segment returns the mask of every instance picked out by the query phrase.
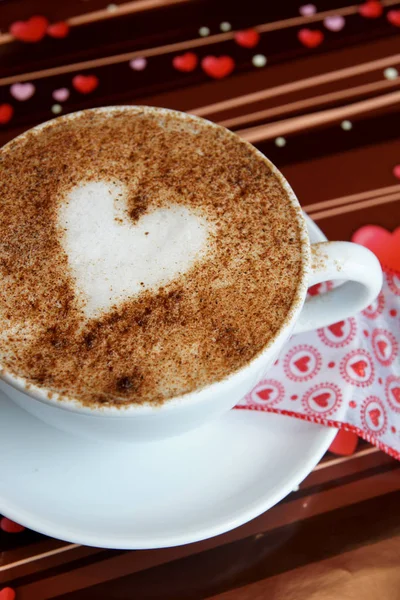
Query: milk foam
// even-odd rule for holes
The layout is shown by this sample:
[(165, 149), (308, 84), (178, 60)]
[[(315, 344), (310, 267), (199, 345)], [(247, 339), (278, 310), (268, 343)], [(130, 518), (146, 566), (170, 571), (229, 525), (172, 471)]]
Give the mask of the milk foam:
[(209, 227), (206, 219), (187, 207), (172, 204), (169, 208), (160, 208), (143, 215), (137, 223), (130, 222), (126, 209), (126, 191), (123, 185), (118, 185), (105, 181), (84, 183), (76, 187), (60, 205), (58, 215), (59, 226), (64, 230), (63, 243), (76, 284), (76, 292), (83, 300), (85, 316), (92, 318), (148, 288), (156, 289), (189, 269), (206, 252)]

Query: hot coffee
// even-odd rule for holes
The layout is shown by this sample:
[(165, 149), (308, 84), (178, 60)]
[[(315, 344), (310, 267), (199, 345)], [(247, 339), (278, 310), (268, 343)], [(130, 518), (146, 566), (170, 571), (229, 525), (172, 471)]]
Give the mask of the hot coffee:
[(123, 405), (147, 402), (157, 404), (216, 382), (244, 366), (272, 341), (297, 300), (298, 285), (303, 273), (302, 238), (297, 206), (269, 163), (251, 146), (221, 127), (176, 112), (140, 107), (86, 111), (54, 120), (14, 140), (0, 151), (0, 360), (4, 369), (55, 394), (74, 398), (86, 405)]

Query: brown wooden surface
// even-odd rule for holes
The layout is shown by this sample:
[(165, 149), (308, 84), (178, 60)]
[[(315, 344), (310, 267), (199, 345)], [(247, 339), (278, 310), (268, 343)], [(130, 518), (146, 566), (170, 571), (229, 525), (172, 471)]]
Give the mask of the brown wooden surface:
[[(309, 18), (300, 15), (301, 2), (240, 2), (201, 0), (118, 0), (112, 8), (100, 0), (72, 0), (63, 3), (50, 0), (3, 0), (0, 5), (0, 105), (9, 103), (14, 109), (13, 117), (0, 127), (0, 145), (39, 122), (52, 118), (55, 104), (60, 104), (62, 113), (107, 104), (152, 104), (190, 111), (228, 126), (260, 148), (286, 175), (307, 212), (315, 219), (330, 239), (350, 239), (355, 230), (368, 223), (379, 224), (392, 231), (400, 223), (400, 181), (392, 171), (400, 161), (400, 77), (389, 79), (383, 72), (388, 68), (400, 70), (400, 28), (388, 22), (388, 12), (400, 9), (400, 2), (384, 0), (382, 16), (368, 19), (359, 13), (359, 7), (347, 0), (317, 1), (318, 12)], [(328, 453), (297, 491), (259, 518), (223, 536), (181, 548), (135, 552), (121, 552), (70, 545), (27, 531), (18, 534), (0, 533), (0, 585), (15, 588), (18, 600), (139, 599), (192, 600), (206, 598), (222, 600), (273, 599), (298, 600), (375, 599), (394, 600), (400, 598), (400, 464), (362, 442), (353, 456), (339, 458)], [(12, 23), (35, 15), (45, 15), (51, 23), (67, 20), (71, 31), (64, 39), (45, 37), (35, 44), (17, 41), (7, 32)], [(174, 56), (192, 51), (201, 59), (209, 55), (229, 55), (235, 59), (234, 73), (217, 81), (197, 67), (190, 73), (178, 72), (171, 63)], [(234, 31), (254, 26), (262, 35), (256, 48), (244, 48), (234, 42)], [(83, 95), (72, 88), (72, 78), (78, 74), (96, 75), (100, 84), (91, 94)], [(324, 41), (312, 50), (301, 44), (296, 36), (303, 27), (324, 32)], [(10, 85), (20, 82), (33, 82), (36, 91), (30, 99), (21, 102), (12, 97)], [(323, 18), (342, 15), (346, 21), (340, 32), (329, 31)], [(140, 72), (129, 67), (129, 60), (146, 56), (148, 65)], [(62, 88), (70, 89), (69, 99), (60, 103), (52, 98), (53, 91)], [(252, 57), (258, 53), (267, 57), (266, 67), (253, 67)], [(221, 33), (220, 22), (230, 22), (233, 30)], [(199, 27), (210, 27), (210, 36), (200, 37)], [(353, 125), (347, 132), (340, 125), (346, 119)], [(287, 140), (283, 148), (276, 145), (277, 136)]]

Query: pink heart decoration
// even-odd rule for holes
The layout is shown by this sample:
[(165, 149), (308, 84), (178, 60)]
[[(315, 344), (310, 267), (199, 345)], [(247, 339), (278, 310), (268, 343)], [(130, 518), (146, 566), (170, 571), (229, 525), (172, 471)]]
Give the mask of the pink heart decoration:
[(147, 65), (147, 59), (143, 57), (139, 57), (130, 61), (129, 64), (130, 68), (134, 70), (135, 71), (141, 71), (145, 69)]
[(35, 86), (31, 83), (14, 83), (10, 88), (10, 93), (16, 100), (21, 101), (25, 101), (32, 97), (35, 92)]
[(352, 238), (353, 241), (367, 247), (376, 254), (383, 267), (396, 271), (400, 271), (400, 226), (391, 233), (382, 227), (373, 225), (366, 225), (355, 232)]
[(69, 97), (70, 96), (70, 92), (68, 88), (59, 88), (61, 89), (54, 90), (52, 94), (53, 99), (57, 101), (58, 102), (62, 102), (66, 101)]
[(345, 20), (343, 16), (339, 15), (335, 15), (330, 17), (326, 17), (323, 22), (325, 27), (330, 31), (335, 32), (341, 31), (345, 25)]
[(299, 13), (303, 16), (310, 16), (315, 14), (317, 10), (315, 5), (311, 4), (307, 4), (302, 6), (299, 8)]

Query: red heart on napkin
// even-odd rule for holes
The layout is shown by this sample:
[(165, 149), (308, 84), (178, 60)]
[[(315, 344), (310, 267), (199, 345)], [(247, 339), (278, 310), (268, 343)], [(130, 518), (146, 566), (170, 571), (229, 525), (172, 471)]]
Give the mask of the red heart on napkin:
[(317, 395), (319, 396), (314, 396), (313, 399), (317, 405), (318, 405), (322, 408), (326, 408), (328, 405), (328, 401), (330, 397), (330, 394), (326, 392), (324, 393)]
[(230, 74), (234, 70), (235, 64), (234, 60), (229, 56), (222, 56), (218, 57), (212, 56), (207, 56), (201, 61), (201, 65), (204, 72), (211, 77), (218, 79), (224, 78)]
[(79, 92), (83, 94), (88, 94), (95, 90), (98, 86), (99, 82), (98, 78), (94, 75), (76, 75), (72, 80), (73, 87)]
[(335, 454), (343, 456), (347, 456), (351, 455), (355, 452), (358, 442), (358, 437), (355, 433), (341, 429), (338, 432), (330, 447), (329, 446), (329, 451)]
[(5, 124), (10, 121), (13, 115), (14, 111), (13, 107), (9, 104), (5, 103), (6, 104), (0, 104), (0, 124)]
[(0, 521), (0, 529), (5, 532), (10, 533), (19, 533), (25, 530), (25, 527), (5, 517), (3, 517)]
[(47, 31), (48, 35), (54, 38), (64, 38), (68, 36), (69, 32), (69, 27), (67, 23), (65, 22), (59, 22), (51, 25), (47, 28)]
[(186, 54), (180, 55), (174, 57), (172, 62), (175, 69), (182, 72), (189, 72), (193, 71), (196, 67), (198, 63), (198, 58), (195, 54), (191, 52), (187, 52)]
[(48, 20), (42, 16), (34, 16), (26, 21), (17, 21), (12, 24), (9, 30), (12, 36), (18, 40), (26, 42), (38, 42), (45, 36), (48, 25)]
[(7, 588), (3, 588), (0, 592), (0, 600), (15, 600), (16, 596), (16, 594), (14, 590), (12, 588), (8, 587)]
[(317, 30), (312, 30), (306, 28), (299, 30), (297, 36), (299, 40), (302, 44), (308, 48), (314, 48), (318, 46), (322, 43), (324, 39), (324, 35), (321, 31)]
[(321, 284), (316, 284), (312, 286), (308, 289), (308, 291), (309, 295), (314, 296), (319, 294), (320, 292)]
[(334, 335), (337, 337), (341, 337), (343, 334), (343, 328), (345, 324), (345, 322), (344, 321), (340, 321), (329, 326), (328, 328), (332, 333)]
[(297, 368), (302, 372), (306, 372), (308, 370), (308, 366), (310, 359), (310, 357), (308, 356), (303, 356), (303, 357), (299, 359), (294, 363)]
[(379, 1), (375, 0), (369, 0), (365, 3), (359, 6), (359, 12), (363, 17), (370, 18), (377, 18), (381, 16), (383, 12), (383, 7)]
[(379, 350), (383, 357), (384, 355), (385, 357), (385, 351), (387, 347), (387, 343), (385, 341), (381, 340), (382, 341), (378, 341), (377, 345)]
[(400, 388), (396, 387), (391, 389), (391, 393), (393, 396), (395, 400), (399, 405), (400, 403)]
[(367, 225), (356, 231), (352, 237), (352, 241), (365, 246), (375, 253), (384, 268), (396, 271), (400, 271), (400, 226), (392, 234), (381, 226)]
[(395, 26), (400, 27), (400, 10), (392, 10), (387, 13), (387, 19), (391, 24)]
[(369, 413), (369, 416), (373, 425), (376, 427), (380, 426), (379, 425), (379, 417), (381, 416), (381, 412), (379, 409), (375, 408), (376, 409), (372, 409)]
[(247, 48), (252, 48), (256, 46), (259, 42), (260, 38), (260, 34), (256, 30), (252, 29), (246, 29), (248, 30), (237, 31), (234, 36), (236, 43), (241, 46)]
[(271, 388), (267, 388), (262, 390), (257, 391), (257, 396), (261, 397), (259, 398), (266, 401), (269, 400), (270, 396), (273, 391)]
[(360, 360), (350, 365), (353, 370), (358, 376), (363, 377), (365, 376), (365, 370), (367, 366), (367, 364), (364, 360)]

